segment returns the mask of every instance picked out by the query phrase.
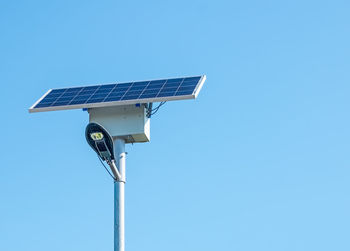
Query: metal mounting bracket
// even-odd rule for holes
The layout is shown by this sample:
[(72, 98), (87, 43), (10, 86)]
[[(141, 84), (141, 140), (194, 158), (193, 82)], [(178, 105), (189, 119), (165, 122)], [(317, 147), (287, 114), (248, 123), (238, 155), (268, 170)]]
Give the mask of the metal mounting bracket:
[(125, 180), (123, 180), (123, 178), (118, 169), (116, 165), (115, 160), (112, 160), (108, 163), (114, 175), (115, 181), (120, 182), (124, 182), (125, 184)]

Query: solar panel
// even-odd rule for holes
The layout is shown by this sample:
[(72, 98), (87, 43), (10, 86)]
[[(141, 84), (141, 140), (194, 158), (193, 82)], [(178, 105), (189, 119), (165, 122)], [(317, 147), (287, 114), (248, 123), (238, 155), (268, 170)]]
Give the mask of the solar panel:
[(123, 83), (107, 84), (79, 87), (55, 89), (51, 89), (40, 98), (29, 110), (29, 112), (37, 112), (72, 109), (87, 108), (111, 106), (145, 103), (158, 102), (185, 99), (192, 99), (196, 98), (207, 76), (200, 76), (177, 78), (156, 80), (142, 81)]

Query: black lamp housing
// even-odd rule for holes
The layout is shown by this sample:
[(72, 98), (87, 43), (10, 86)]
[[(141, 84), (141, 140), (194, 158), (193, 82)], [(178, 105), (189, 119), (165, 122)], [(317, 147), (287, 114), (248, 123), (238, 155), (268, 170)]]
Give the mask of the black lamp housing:
[[(89, 123), (86, 128), (85, 132), (85, 136), (88, 143), (99, 156), (101, 159), (107, 161), (105, 162), (110, 162), (110, 161), (115, 159), (114, 156), (114, 149), (113, 140), (109, 133), (100, 125), (96, 123)], [(91, 135), (95, 133), (102, 133), (103, 137), (100, 139), (93, 139)]]

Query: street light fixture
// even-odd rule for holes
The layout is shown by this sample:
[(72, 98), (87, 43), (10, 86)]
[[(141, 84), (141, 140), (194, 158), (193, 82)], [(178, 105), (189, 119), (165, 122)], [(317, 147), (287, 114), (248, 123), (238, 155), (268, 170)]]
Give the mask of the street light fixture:
[[(201, 76), (145, 81), (67, 88), (55, 89), (51, 89), (29, 108), (29, 112), (37, 112), (76, 109), (81, 108), (88, 111), (89, 115), (89, 123), (86, 128), (85, 133), (86, 140), (92, 149), (96, 152), (103, 165), (104, 160), (109, 166), (113, 174), (114, 186), (114, 251), (124, 251), (125, 246), (124, 229), (124, 186), (126, 181), (125, 176), (125, 143), (138, 143), (150, 141), (150, 119), (166, 101), (190, 99), (195, 99), (198, 95), (206, 79), (205, 75)], [(156, 108), (153, 108), (153, 102), (161, 102)]]

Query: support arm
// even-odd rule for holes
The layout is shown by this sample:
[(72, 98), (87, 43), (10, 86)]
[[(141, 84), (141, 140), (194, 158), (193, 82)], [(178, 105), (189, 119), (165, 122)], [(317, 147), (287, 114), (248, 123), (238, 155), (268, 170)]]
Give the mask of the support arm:
[[(109, 164), (111, 170), (114, 175), (114, 179), (119, 182), (122, 181), (122, 177), (116, 165), (114, 160), (112, 160)], [(125, 182), (124, 180), (123, 182)]]

